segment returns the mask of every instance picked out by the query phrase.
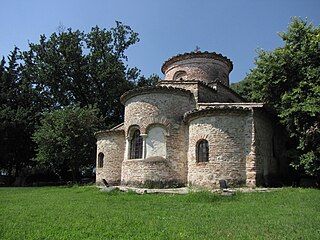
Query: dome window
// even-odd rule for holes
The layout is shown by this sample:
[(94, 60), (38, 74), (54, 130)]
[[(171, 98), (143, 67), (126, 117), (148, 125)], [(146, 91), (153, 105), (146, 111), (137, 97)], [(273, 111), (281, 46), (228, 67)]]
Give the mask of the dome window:
[(175, 81), (180, 80), (186, 80), (186, 77), (187, 75), (185, 71), (177, 71), (174, 75), (173, 80), (177, 80)]

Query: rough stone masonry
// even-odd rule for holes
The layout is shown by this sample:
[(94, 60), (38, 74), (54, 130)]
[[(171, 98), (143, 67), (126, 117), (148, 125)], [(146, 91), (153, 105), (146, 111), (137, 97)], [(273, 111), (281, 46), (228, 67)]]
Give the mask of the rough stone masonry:
[(183, 186), (191, 185), (212, 188), (219, 187), (219, 180), (225, 180), (230, 185), (243, 185), (250, 186), (269, 185), (277, 181), (287, 173), (287, 160), (281, 156), (284, 146), (282, 136), (275, 117), (271, 109), (263, 103), (249, 103), (229, 88), (229, 75), (233, 67), (232, 61), (220, 54), (205, 52), (191, 52), (172, 57), (163, 64), (162, 71), (165, 75), (165, 79), (158, 82), (155, 86), (138, 88), (127, 92), (122, 95), (120, 100), (125, 107), (125, 117), (123, 123), (111, 129), (102, 131), (96, 133), (97, 143), (97, 157), (96, 180), (97, 184), (101, 184), (103, 178), (111, 185), (162, 187)]

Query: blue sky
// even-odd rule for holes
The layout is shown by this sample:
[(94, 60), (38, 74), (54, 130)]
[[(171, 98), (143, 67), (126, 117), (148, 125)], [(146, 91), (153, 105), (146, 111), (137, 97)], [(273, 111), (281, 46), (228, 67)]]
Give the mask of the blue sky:
[(231, 82), (241, 81), (254, 66), (254, 59), (257, 55), (255, 50), (259, 48), (271, 50), (284, 44), (276, 33), (286, 31), (291, 16), (300, 16), (309, 20), (315, 25), (320, 25), (320, 0), (314, 0), (179, 0), (29, 0), (0, 0), (0, 56), (7, 56), (16, 44), (21, 50), (28, 50), (28, 42), (38, 42), (41, 34), (48, 36), (57, 30), (58, 24), (88, 32), (95, 25), (108, 29), (114, 26), (116, 20), (120, 21), (129, 26), (135, 31), (139, 33), (140, 42), (130, 47), (126, 53), (129, 58), (127, 64), (132, 67), (137, 66), (146, 77), (153, 73), (163, 77), (160, 68), (164, 61), (177, 54), (192, 51), (199, 45), (200, 50), (220, 53), (233, 60), (234, 68), (230, 76)]

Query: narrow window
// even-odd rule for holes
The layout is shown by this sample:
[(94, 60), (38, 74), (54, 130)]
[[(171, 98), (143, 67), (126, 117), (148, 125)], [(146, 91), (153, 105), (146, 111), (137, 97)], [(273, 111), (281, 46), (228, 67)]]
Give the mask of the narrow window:
[(209, 158), (209, 150), (208, 141), (203, 139), (204, 140), (200, 140), (197, 144), (196, 150), (197, 152), (197, 162), (208, 162)]
[(138, 129), (134, 131), (130, 144), (130, 159), (137, 159), (142, 158), (142, 157), (143, 140), (141, 136), (140, 135), (140, 129), (139, 131)]
[(98, 155), (98, 168), (103, 168), (104, 159), (104, 155), (101, 151)]

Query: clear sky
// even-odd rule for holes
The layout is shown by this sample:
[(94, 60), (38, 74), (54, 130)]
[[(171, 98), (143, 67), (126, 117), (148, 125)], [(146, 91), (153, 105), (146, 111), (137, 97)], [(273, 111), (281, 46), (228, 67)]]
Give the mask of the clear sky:
[(48, 36), (57, 31), (57, 27), (61, 24), (74, 30), (78, 29), (88, 33), (94, 25), (108, 29), (114, 26), (116, 20), (120, 21), (129, 26), (135, 31), (139, 33), (140, 42), (130, 47), (127, 53), (129, 58), (127, 64), (132, 67), (137, 66), (146, 77), (154, 73), (163, 78), (160, 68), (164, 61), (177, 54), (193, 51), (198, 45), (201, 51), (218, 52), (233, 60), (234, 68), (230, 76), (231, 82), (236, 82), (242, 80), (254, 65), (254, 59), (257, 55), (255, 50), (259, 48), (271, 50), (284, 44), (276, 33), (286, 31), (291, 16), (300, 16), (309, 20), (315, 25), (320, 25), (320, 0), (0, 0), (0, 56), (7, 56), (16, 44), (21, 50), (28, 50), (28, 42), (38, 42), (41, 34)]

